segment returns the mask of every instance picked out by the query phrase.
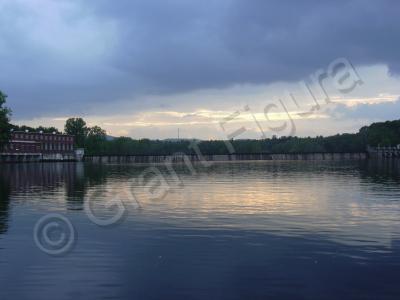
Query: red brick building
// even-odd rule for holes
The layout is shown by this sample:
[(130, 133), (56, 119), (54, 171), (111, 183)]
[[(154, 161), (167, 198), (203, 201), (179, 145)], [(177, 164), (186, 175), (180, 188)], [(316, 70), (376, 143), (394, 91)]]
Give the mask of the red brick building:
[(33, 132), (12, 132), (10, 142), (4, 146), (3, 153), (25, 153), (29, 154), (50, 153), (72, 153), (74, 150), (74, 136), (71, 135), (61, 134), (39, 133)]

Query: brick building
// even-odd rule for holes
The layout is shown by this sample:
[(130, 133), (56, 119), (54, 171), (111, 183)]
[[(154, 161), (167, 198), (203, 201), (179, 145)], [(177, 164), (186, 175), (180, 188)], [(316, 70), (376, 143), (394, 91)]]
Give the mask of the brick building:
[(61, 153), (61, 154), (74, 152), (74, 136), (65, 134), (26, 132), (16, 131), (11, 133), (11, 138), (8, 144), (6, 144), (3, 150), (3, 153), (21, 153), (32, 154)]

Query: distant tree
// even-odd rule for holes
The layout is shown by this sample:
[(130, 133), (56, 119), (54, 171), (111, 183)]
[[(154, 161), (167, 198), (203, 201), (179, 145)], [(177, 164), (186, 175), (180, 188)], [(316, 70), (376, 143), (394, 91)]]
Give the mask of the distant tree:
[(106, 140), (106, 131), (99, 127), (99, 126), (89, 127), (85, 143), (85, 150), (87, 154), (91, 154), (95, 153), (100, 154), (104, 152)]
[(23, 125), (16, 125), (12, 124), (11, 127), (12, 130), (15, 131), (25, 131), (34, 132), (35, 130), (35, 128), (29, 126)]
[(12, 123), (11, 128), (15, 131), (24, 131), (35, 132), (52, 133), (56, 132), (55, 133), (59, 134), (61, 133), (57, 128), (53, 127), (46, 127), (40, 126), (36, 128), (24, 125), (13, 125)]
[[(368, 145), (376, 146), (377, 145), (396, 145), (400, 144), (400, 120), (371, 124), (360, 129), (359, 133), (351, 134), (338, 134), (326, 137), (321, 136), (311, 137), (274, 136), (261, 140), (252, 140), (238, 139), (230, 141), (235, 149), (236, 153), (307, 153), (320, 152), (324, 153), (331, 152), (361, 152), (366, 151)], [(178, 152), (189, 154), (196, 154), (190, 146), (190, 141), (186, 140), (173, 141), (167, 140), (155, 140), (143, 139), (137, 140), (127, 137), (123, 137), (108, 139), (104, 130), (97, 126), (91, 128), (87, 128), (83, 120), (73, 119), (69, 127), (73, 128), (77, 127), (87, 129), (80, 132), (86, 132), (84, 142), (87, 154), (96, 155), (104, 154), (123, 155), (166, 155)], [(204, 154), (230, 154), (225, 141), (221, 140), (210, 140), (208, 141), (202, 141), (198, 144), (201, 152)], [(76, 131), (66, 131), (76, 135)], [(78, 127), (76, 123), (80, 123)]]
[(11, 126), (10, 122), (11, 110), (5, 106), (7, 95), (0, 91), (0, 150), (2, 150), (3, 146), (9, 141), (10, 137), (10, 132)]
[(372, 146), (394, 146), (400, 144), (400, 120), (393, 121), (389, 121), (376, 123), (371, 124), (370, 126), (361, 128), (359, 133), (368, 144)]
[(39, 132), (42, 131), (44, 133), (52, 133), (56, 132), (54, 133), (59, 134), (61, 133), (57, 128), (53, 127), (46, 127), (40, 126), (35, 129), (35, 132)]
[(99, 127), (99, 126), (96, 126), (88, 128), (88, 131), (87, 136), (90, 137), (104, 138), (105, 140), (106, 136), (106, 131)]
[(65, 133), (76, 136), (75, 137), (75, 146), (80, 148), (84, 147), (85, 143), (85, 141), (88, 131), (88, 127), (87, 129), (86, 122), (81, 118), (71, 118), (66, 121), (64, 129)]

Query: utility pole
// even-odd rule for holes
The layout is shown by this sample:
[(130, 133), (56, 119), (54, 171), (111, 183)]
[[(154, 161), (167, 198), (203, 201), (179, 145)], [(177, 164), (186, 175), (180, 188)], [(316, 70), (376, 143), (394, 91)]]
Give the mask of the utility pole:
[(178, 128), (178, 140), (180, 140), (180, 128)]

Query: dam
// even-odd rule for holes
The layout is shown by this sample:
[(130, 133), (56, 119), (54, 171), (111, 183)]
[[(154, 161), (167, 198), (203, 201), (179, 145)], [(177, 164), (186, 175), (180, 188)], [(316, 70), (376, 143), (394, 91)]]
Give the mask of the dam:
[(327, 153), (323, 152), (319, 153), (247, 153), (221, 154), (191, 154), (177, 153), (170, 155), (84, 155), (84, 149), (75, 149), (75, 153), (54, 153), (50, 154), (42, 153), (14, 153), (10, 154), (4, 153), (0, 154), (0, 163), (17, 163), (59, 161), (83, 161), (91, 163), (163, 163), (170, 162), (174, 163), (189, 162), (216, 162), (239, 161), (266, 161), (270, 160), (275, 161), (342, 161), (353, 160), (382, 159), (396, 159), (400, 158), (400, 147), (369, 147), (366, 152)]
[(354, 160), (364, 160), (368, 158), (368, 153), (364, 152), (358, 153), (300, 153), (278, 154), (257, 153), (253, 154), (221, 154), (207, 155), (187, 154), (179, 153), (171, 155), (92, 155), (85, 155), (84, 160), (86, 162), (99, 163), (161, 163), (170, 162), (177, 163), (190, 161), (191, 162), (198, 162), (205, 161), (209, 162), (240, 161), (253, 161), (276, 160), (298, 160), (321, 161), (331, 161)]

